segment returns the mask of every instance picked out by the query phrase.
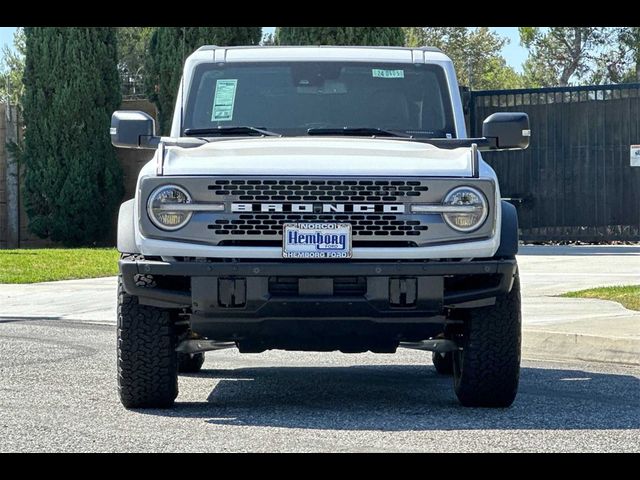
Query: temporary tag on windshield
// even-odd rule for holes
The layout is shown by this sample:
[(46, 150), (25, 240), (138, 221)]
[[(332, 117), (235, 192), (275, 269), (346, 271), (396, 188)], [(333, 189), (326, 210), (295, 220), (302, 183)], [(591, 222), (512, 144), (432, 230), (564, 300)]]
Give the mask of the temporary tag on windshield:
[(228, 121), (232, 120), (237, 84), (237, 79), (219, 79), (216, 83), (216, 87), (211, 121)]
[(396, 70), (376, 69), (372, 69), (372, 76), (375, 78), (404, 78), (404, 70)]

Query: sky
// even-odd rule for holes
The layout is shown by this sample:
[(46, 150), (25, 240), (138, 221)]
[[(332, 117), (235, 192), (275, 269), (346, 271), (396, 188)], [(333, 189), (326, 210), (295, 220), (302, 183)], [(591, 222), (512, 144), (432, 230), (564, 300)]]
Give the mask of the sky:
[[(527, 56), (527, 50), (519, 45), (518, 27), (489, 27), (499, 34), (509, 39), (509, 43), (503, 49), (503, 53), (508, 65), (512, 66), (517, 72), (522, 72), (522, 64), (525, 60)], [(0, 49), (5, 45), (12, 46), (13, 40), (13, 33), (17, 27), (0, 27)], [(275, 27), (263, 27), (263, 33), (272, 33)]]
[(0, 27), (0, 48), (3, 48), (5, 44), (6, 45), (12, 45), (13, 43), (13, 34), (16, 29), (16, 27)]

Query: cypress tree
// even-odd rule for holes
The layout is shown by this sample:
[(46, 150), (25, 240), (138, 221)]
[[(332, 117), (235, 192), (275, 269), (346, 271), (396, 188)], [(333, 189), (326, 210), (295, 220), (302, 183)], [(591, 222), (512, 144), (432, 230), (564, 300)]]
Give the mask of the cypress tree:
[(204, 45), (232, 46), (237, 45), (256, 45), (260, 42), (262, 27), (158, 27), (151, 36), (147, 57), (145, 85), (148, 98), (157, 105), (158, 113), (159, 127), (162, 134), (167, 135), (169, 132), (184, 61), (194, 50)]
[(114, 28), (56, 27), (26, 27), (25, 32), (26, 38), (25, 91), (23, 107), (25, 124), (24, 161), (25, 168), (24, 199), (29, 221), (29, 229), (40, 237), (70, 245), (90, 245), (103, 240), (110, 231), (112, 218), (123, 192), (122, 173), (110, 142), (109, 129), (111, 113), (120, 106), (120, 85), (117, 67), (116, 34)]
[(403, 46), (405, 41), (405, 35), (402, 27), (277, 27), (275, 34), (276, 44), (285, 45), (346, 45), (379, 46)]

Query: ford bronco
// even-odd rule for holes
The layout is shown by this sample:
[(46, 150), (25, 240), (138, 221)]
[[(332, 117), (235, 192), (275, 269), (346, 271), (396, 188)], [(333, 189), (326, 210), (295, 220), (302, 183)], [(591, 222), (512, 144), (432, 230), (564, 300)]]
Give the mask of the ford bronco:
[(507, 407), (515, 400), (519, 378), (521, 330), (520, 293), (517, 264), (518, 226), (515, 207), (501, 199), (497, 176), (482, 158), (480, 151), (528, 148), (530, 132), (527, 114), (515, 112), (496, 113), (484, 120), (482, 137), (468, 138), (459, 87), (451, 60), (438, 49), (381, 47), (231, 47), (203, 46), (186, 59), (169, 136), (156, 136), (154, 120), (144, 112), (120, 111), (113, 113), (110, 134), (115, 147), (155, 149), (154, 157), (139, 173), (135, 198), (121, 205), (118, 222), (119, 277), (117, 334), (118, 386), (122, 403), (126, 408), (170, 407), (178, 394), (178, 372), (197, 372), (204, 363), (204, 352), (231, 347), (248, 354), (270, 349), (394, 353), (399, 346), (430, 351), (437, 373), (452, 375), (455, 394), (464, 406)]

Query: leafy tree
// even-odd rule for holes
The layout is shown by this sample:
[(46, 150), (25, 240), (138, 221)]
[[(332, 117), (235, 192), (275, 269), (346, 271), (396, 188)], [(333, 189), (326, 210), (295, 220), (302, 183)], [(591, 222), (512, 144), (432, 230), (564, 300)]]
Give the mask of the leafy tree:
[(262, 27), (159, 27), (150, 34), (145, 79), (145, 89), (150, 100), (154, 102), (158, 110), (159, 127), (163, 134), (168, 134), (170, 127), (184, 61), (188, 55), (201, 46), (209, 44), (223, 46), (246, 45), (257, 45), (261, 39)]
[(0, 64), (0, 101), (5, 100), (10, 102), (11, 104), (20, 105), (24, 91), (24, 86), (22, 82), (22, 78), (24, 70), (25, 40), (24, 30), (20, 27), (15, 31), (13, 40), (14, 50), (5, 45), (2, 51), (2, 61)]
[(482, 76), (477, 82), (478, 89), (515, 89), (524, 87), (522, 75), (518, 74), (512, 67), (508, 66), (505, 59), (501, 56), (498, 56), (487, 59), (486, 64), (483, 69)]
[(405, 37), (401, 27), (277, 27), (275, 33), (275, 43), (281, 45), (359, 45), (382, 46), (403, 46)]
[(602, 56), (612, 44), (611, 29), (604, 27), (550, 27), (543, 29), (536, 27), (519, 27), (519, 31), (522, 45), (529, 49), (530, 56), (526, 69), (530, 79), (545, 86), (566, 86), (572, 82), (589, 81), (594, 75), (602, 77), (601, 69), (607, 67), (602, 62)]
[(618, 63), (614, 64), (616, 69), (619, 74), (619, 82), (640, 82), (640, 27), (620, 27), (618, 30), (619, 51), (624, 51), (624, 60), (620, 59)]
[(640, 82), (640, 27), (615, 27), (605, 29), (605, 38), (603, 51), (594, 61), (595, 69), (588, 79), (589, 83), (617, 83)]
[(529, 56), (523, 65), (523, 71), (521, 75), (521, 83), (523, 88), (538, 88), (558, 85), (557, 84), (557, 76), (556, 72), (549, 63), (546, 62), (544, 58), (539, 57)]
[(121, 171), (108, 135), (111, 114), (120, 105), (120, 93), (117, 67), (116, 34), (114, 27), (25, 27), (26, 50), (24, 110), (25, 134), (23, 159), (25, 167), (24, 197), (30, 230), (39, 236), (72, 245), (88, 245), (103, 240), (110, 230), (112, 218), (123, 191)]
[(118, 54), (118, 69), (120, 74), (122, 91), (123, 96), (139, 95), (144, 92), (144, 88), (141, 83), (145, 77), (145, 66), (147, 54), (147, 46), (154, 27), (117, 27)]
[(154, 29), (153, 27), (117, 27), (117, 33), (118, 55), (118, 68), (121, 73), (132, 75), (142, 75), (144, 72), (144, 61), (147, 54), (147, 46)]
[[(630, 68), (633, 61), (633, 53), (627, 46), (616, 40), (614, 40), (606, 44), (603, 52), (595, 57), (592, 63), (592, 70), (583, 79), (581, 83), (592, 84), (602, 84), (619, 83), (627, 81), (634, 81), (635, 75), (635, 69)], [(612, 32), (611, 36), (618, 36), (617, 32)]]
[(516, 88), (520, 86), (521, 80), (518, 74), (506, 64), (501, 52), (508, 39), (501, 36), (485, 27), (474, 28), (466, 27), (406, 27), (407, 45), (411, 47), (430, 46), (439, 48), (453, 60), (459, 83), (476, 90), (487, 89)]

